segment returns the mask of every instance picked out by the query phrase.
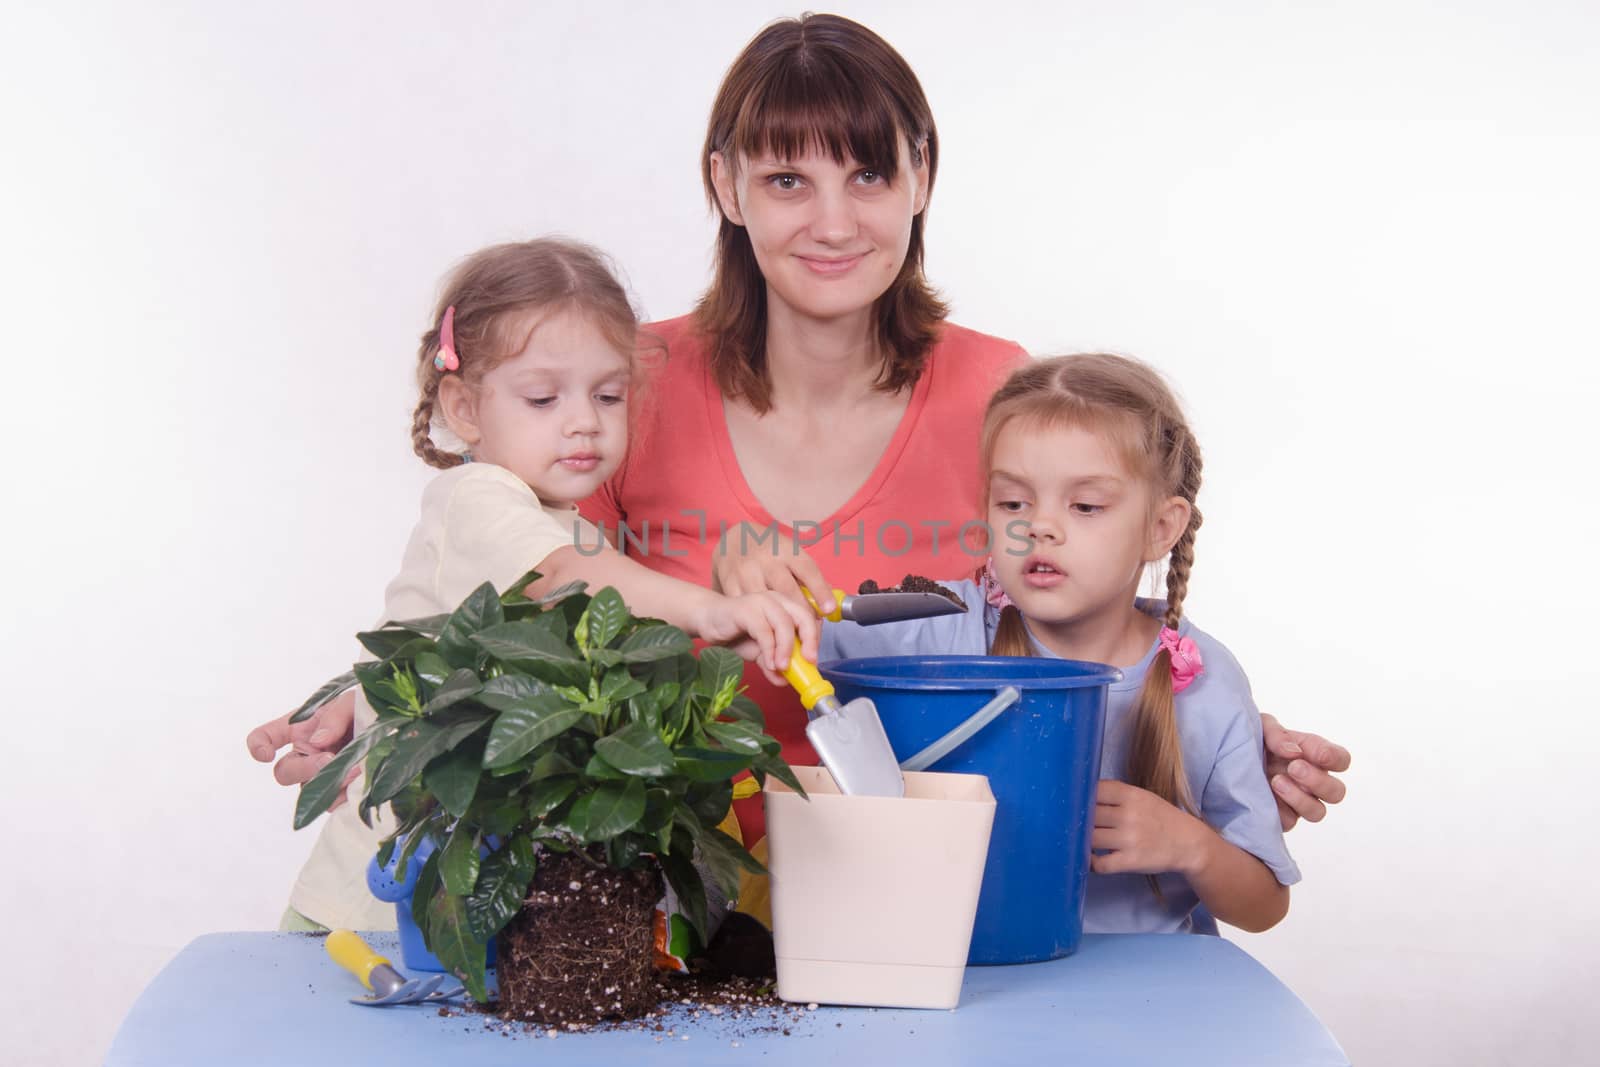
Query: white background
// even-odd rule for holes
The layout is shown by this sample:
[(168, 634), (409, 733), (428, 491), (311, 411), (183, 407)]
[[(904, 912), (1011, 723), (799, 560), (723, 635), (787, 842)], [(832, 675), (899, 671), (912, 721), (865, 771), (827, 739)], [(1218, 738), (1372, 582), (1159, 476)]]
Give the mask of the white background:
[[(1241, 657), (1264, 707), (1353, 749), (1349, 801), (1289, 840), (1307, 876), (1281, 928), (1240, 942), (1295, 989), (1361, 1064), (1594, 1062), (1597, 925), (1594, 920), (1596, 699), (1594, 420), (1600, 272), (1600, 17), (1590, 3), (845, 4), (908, 57), (931, 97), (945, 154), (931, 206), (929, 270), (966, 324), (1047, 352), (1099, 347), (1137, 354), (1168, 370), (1190, 403), (1208, 459), (1191, 613)], [(288, 831), (293, 797), (245, 754), (243, 734), (349, 663), (351, 633), (374, 620), (428, 473), (408, 447), (412, 355), (441, 275), (456, 257), (489, 242), (565, 230), (614, 252), (651, 316), (681, 314), (704, 284), (712, 228), (697, 182), (703, 123), (722, 70), (774, 10), (747, 4), (62, 4), (6, 14), (0, 340), (11, 429), (4, 472), (4, 810), (11, 829), (1, 888), (7, 985), (0, 1025), (7, 1063), (95, 1063), (139, 990), (189, 939), (209, 931), (274, 927), (309, 836)]]

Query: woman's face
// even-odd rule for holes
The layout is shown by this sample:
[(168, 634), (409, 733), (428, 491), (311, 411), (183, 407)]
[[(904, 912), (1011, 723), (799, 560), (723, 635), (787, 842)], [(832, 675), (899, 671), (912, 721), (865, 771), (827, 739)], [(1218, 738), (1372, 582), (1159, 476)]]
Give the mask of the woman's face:
[(894, 182), (848, 158), (842, 165), (823, 152), (812, 151), (790, 159), (767, 154), (739, 158), (736, 168), (720, 153), (712, 154), (712, 177), (724, 215), (746, 230), (768, 289), (769, 313), (790, 313), (822, 322), (866, 313), (897, 277), (906, 257), (913, 220), (926, 206), (926, 162), (912, 167), (910, 146), (903, 141)]

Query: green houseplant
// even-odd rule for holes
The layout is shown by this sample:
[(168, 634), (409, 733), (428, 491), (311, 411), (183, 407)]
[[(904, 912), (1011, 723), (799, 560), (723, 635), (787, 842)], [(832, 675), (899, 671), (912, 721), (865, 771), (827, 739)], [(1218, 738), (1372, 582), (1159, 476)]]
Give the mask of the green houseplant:
[[(399, 850), (400, 870), (425, 839), (435, 843), (414, 890), (412, 914), (431, 949), (480, 1002), (487, 999), (485, 956), (490, 940), (498, 935), (501, 1011), (549, 1022), (641, 1013), (654, 1003), (650, 928), (660, 872), (703, 941), (707, 940), (705, 870), (731, 895), (741, 871), (765, 872), (740, 844), (716, 828), (731, 803), (733, 777), (746, 770), (799, 786), (765, 727), (760, 709), (738, 691), (744, 661), (726, 649), (708, 646), (696, 655), (687, 634), (658, 620), (634, 618), (612, 587), (588, 597), (577, 582), (534, 600), (516, 592), (540, 576), (532, 571), (502, 596), (485, 582), (450, 615), (387, 624), (357, 637), (374, 658), (326, 684), (297, 711), (296, 721), (345, 688), (359, 684), (377, 719), (300, 791), (294, 826), (302, 828), (330, 807), (354, 761), (364, 761), (366, 774), (358, 812), (369, 824), (374, 808), (391, 803), (399, 826), (378, 852), (383, 865)], [(648, 898), (644, 915), (612, 913), (624, 903)]]

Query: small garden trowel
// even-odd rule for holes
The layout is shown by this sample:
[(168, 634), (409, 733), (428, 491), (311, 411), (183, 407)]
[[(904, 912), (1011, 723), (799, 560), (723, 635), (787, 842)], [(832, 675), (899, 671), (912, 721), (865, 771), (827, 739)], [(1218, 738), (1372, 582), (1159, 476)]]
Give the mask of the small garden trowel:
[(874, 704), (863, 696), (841, 705), (831, 684), (818, 673), (816, 666), (804, 657), (798, 639), (784, 676), (796, 691), (811, 720), (805, 729), (808, 738), (842, 794), (899, 797), (904, 795), (904, 778)]
[[(843, 794), (901, 797), (904, 793), (904, 778), (873, 702), (861, 697), (841, 705), (831, 684), (804, 658), (798, 639), (784, 676), (796, 690), (810, 718), (806, 735)], [(966, 606), (950, 597), (931, 592), (885, 592), (851, 595), (834, 588), (835, 609), (822, 617), (831, 621), (852, 621), (862, 626), (963, 613)], [(808, 590), (805, 596), (816, 610), (818, 606)]]
[(376, 996), (351, 998), (351, 1003), (366, 1006), (381, 1006), (433, 1002), (460, 996), (465, 989), (458, 983), (446, 991), (439, 988), (445, 979), (444, 975), (431, 975), (425, 978), (408, 980), (383, 957), (370, 948), (360, 936), (349, 930), (333, 930), (325, 941), (326, 951), (333, 960), (360, 980)]

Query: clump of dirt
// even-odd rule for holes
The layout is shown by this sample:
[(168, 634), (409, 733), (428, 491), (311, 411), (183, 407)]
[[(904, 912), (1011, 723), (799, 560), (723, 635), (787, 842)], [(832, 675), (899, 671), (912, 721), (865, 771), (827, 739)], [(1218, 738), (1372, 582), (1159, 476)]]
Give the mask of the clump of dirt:
[(604, 868), (575, 853), (544, 853), (521, 911), (501, 933), (498, 944), (499, 1012), (506, 1019), (567, 1027), (591, 1024), (600, 1020), (637, 1018), (654, 1008), (658, 1000), (653, 961), (653, 912), (660, 893), (660, 877), (654, 868), (626, 871)]
[(939, 594), (959, 605), (965, 605), (960, 597), (950, 589), (928, 578), (919, 575), (907, 574), (897, 586), (882, 588), (873, 580), (869, 579), (862, 582), (858, 591), (862, 596), (880, 593), (913, 592), (922, 592)]

